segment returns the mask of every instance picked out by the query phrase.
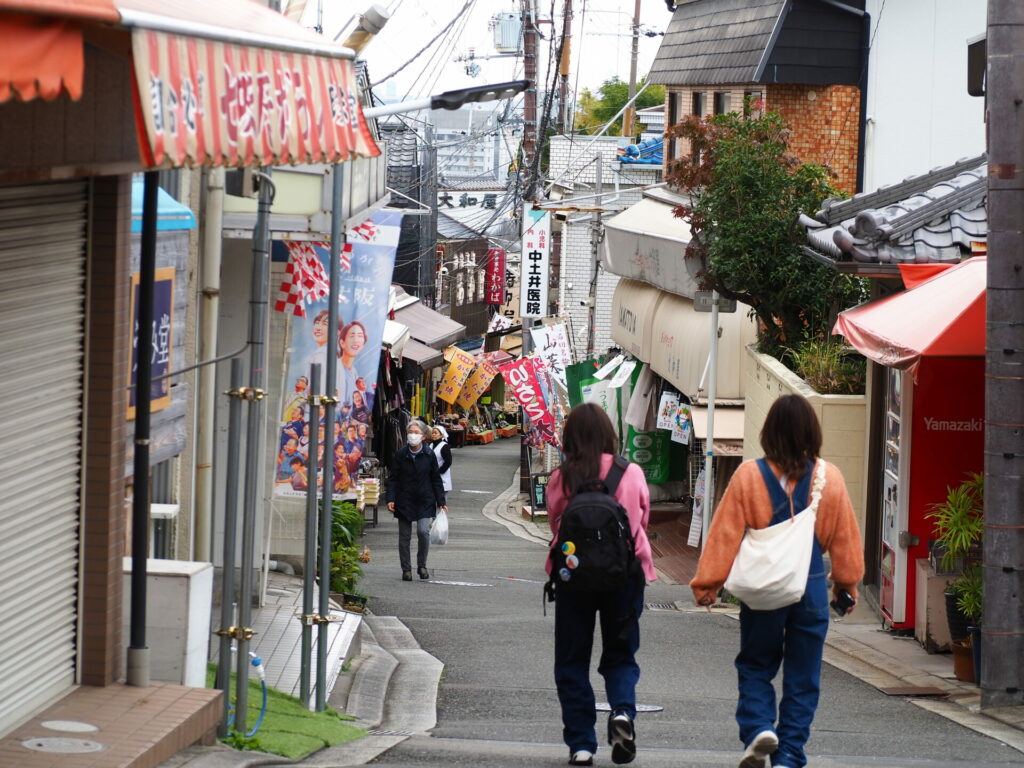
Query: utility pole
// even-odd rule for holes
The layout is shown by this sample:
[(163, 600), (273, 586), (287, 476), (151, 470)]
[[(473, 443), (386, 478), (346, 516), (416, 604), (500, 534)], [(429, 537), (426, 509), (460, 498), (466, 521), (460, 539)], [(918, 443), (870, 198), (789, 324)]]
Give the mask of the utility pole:
[(530, 178), (537, 149), (537, 131), (538, 127), (537, 110), (537, 34), (536, 19), (533, 7), (533, 0), (521, 0), (523, 28), (524, 77), (529, 81), (524, 97), (524, 131), (522, 149), (522, 159), (519, 171), (520, 178), (525, 181), (524, 198), (532, 198), (532, 190), (536, 182)]
[(591, 228), (592, 273), (588, 293), (588, 336), (587, 353), (588, 359), (594, 359), (595, 349), (596, 294), (599, 275), (598, 264), (599, 249), (603, 236), (602, 215), (601, 211), (602, 201), (602, 176), (603, 156), (599, 153), (596, 158), (595, 179), (595, 185), (596, 193)]
[(1019, 425), (1024, 424), (1024, 228), (1024, 119), (1020, 105), (1024, 99), (1024, 53), (1015, 42), (1024, 31), (1017, 0), (988, 0), (986, 101), (988, 134), (988, 235), (985, 420), (985, 458), (983, 604), (982, 646), (984, 659), (981, 680), (983, 708), (1024, 704), (1024, 538), (1024, 436)]
[(566, 131), (566, 124), (568, 93), (568, 80), (570, 69), (570, 52), (572, 8), (572, 0), (564, 0), (563, 13), (563, 32), (564, 42), (559, 67), (559, 95), (558, 132), (563, 135)]
[[(635, 0), (634, 14), (632, 28), (632, 42), (630, 76), (628, 87), (628, 103), (632, 101), (636, 93), (637, 77), (638, 45), (639, 35), (641, 0)], [(623, 118), (622, 136), (632, 137), (634, 129), (635, 104), (630, 103)]]

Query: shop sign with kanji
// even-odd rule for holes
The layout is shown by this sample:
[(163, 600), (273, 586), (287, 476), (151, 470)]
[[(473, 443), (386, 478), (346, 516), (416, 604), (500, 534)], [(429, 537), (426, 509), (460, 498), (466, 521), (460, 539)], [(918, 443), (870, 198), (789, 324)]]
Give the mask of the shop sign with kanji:
[(454, 404), (463, 386), (476, 365), (476, 360), (473, 356), (461, 349), (451, 347), (452, 353), (448, 367), (438, 389), (437, 397), (450, 404)]
[[(153, 322), (149, 331), (152, 340), (151, 369), (151, 413), (167, 407), (170, 403), (171, 382), (169, 378), (161, 378), (171, 371), (172, 341), (171, 337), (173, 316), (175, 271), (174, 267), (156, 268), (153, 292)], [(139, 307), (140, 273), (134, 273), (132, 277), (131, 312), (133, 333), (129, 382), (130, 386), (127, 419), (134, 419), (136, 408), (136, 382), (138, 362), (138, 344), (140, 332), (138, 313)]]
[(534, 208), (528, 203), (524, 210), (524, 230), (522, 242), (522, 284), (520, 290), (520, 316), (525, 317), (541, 317), (547, 315), (548, 297), (548, 274), (550, 267), (550, 228), (551, 216), (550, 212)]

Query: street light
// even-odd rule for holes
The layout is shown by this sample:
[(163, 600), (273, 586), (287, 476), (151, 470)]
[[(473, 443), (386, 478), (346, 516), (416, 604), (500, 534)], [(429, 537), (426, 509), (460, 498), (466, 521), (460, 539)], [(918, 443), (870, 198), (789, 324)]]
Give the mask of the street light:
[(483, 102), (510, 98), (526, 90), (532, 81), (525, 79), (496, 84), (477, 86), (449, 91), (421, 99), (402, 102), (394, 104), (368, 108), (362, 111), (367, 119), (393, 114), (412, 112), (422, 109), (434, 109), (457, 110), (466, 103)]

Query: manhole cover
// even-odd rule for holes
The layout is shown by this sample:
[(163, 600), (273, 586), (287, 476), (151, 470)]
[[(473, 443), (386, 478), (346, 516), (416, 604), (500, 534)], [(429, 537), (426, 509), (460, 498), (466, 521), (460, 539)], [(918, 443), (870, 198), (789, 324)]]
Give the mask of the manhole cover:
[[(638, 713), (647, 712), (656, 712), (663, 711), (664, 707), (659, 705), (636, 704), (636, 709)], [(597, 702), (595, 706), (595, 711), (611, 711), (610, 703), (606, 702)]]
[(431, 580), (431, 583), (437, 584), (458, 586), (479, 587), (489, 587), (493, 585), (489, 584), (458, 581), (436, 580)]
[(90, 740), (59, 737), (40, 737), (23, 740), (21, 744), (26, 748), (35, 751), (66, 754), (79, 754), (99, 752), (107, 748), (105, 744)]
[(673, 603), (646, 603), (645, 606), (648, 610), (659, 611), (669, 611), (678, 612), (678, 607)]
[(44, 727), (51, 730), (66, 732), (74, 732), (79, 733), (96, 732), (100, 729), (97, 726), (87, 723), (79, 721), (61, 720), (50, 720), (39, 723)]

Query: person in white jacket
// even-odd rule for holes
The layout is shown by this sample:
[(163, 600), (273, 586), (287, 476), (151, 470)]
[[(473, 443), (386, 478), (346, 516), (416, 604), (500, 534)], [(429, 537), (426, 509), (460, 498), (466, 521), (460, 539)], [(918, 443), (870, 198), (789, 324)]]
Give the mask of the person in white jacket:
[(450, 447), (448, 443), (448, 435), (447, 430), (442, 426), (436, 425), (431, 428), (431, 446), (437, 458), (439, 468), (444, 489), (446, 493), (452, 490), (451, 470), (452, 462), (452, 456)]

